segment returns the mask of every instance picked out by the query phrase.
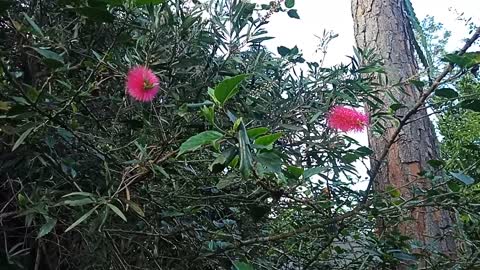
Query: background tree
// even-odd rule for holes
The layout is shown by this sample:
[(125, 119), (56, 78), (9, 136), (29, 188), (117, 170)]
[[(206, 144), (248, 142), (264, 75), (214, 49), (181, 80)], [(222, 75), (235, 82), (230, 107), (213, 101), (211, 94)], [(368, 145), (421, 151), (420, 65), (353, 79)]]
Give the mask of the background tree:
[[(406, 198), (412, 197), (416, 188), (423, 189), (429, 188), (432, 184), (428, 178), (421, 176), (421, 172), (428, 169), (428, 161), (439, 158), (438, 147), (433, 127), (428, 117), (425, 107), (418, 107), (413, 116), (417, 120), (408, 122), (403, 121), (406, 114), (422, 97), (422, 86), (418, 86), (415, 81), (419, 80), (418, 67), (416, 62), (413, 29), (411, 21), (407, 16), (410, 4), (403, 0), (379, 1), (375, 0), (352, 0), (352, 7), (357, 45), (364, 50), (371, 49), (383, 60), (385, 71), (385, 77), (378, 78), (385, 83), (378, 97), (384, 101), (384, 110), (391, 109), (395, 111), (394, 117), (401, 122), (387, 121), (383, 134), (376, 134), (371, 130), (369, 134), (369, 142), (374, 152), (372, 163), (371, 180), (376, 192), (383, 192), (391, 188), (399, 190), (401, 195)], [(439, 249), (442, 253), (454, 256), (457, 251), (450, 231), (453, 225), (451, 214), (443, 210), (438, 210), (430, 207), (412, 209), (410, 215), (411, 221), (403, 222), (397, 227), (402, 234), (407, 235), (421, 243), (419, 247), (423, 252), (430, 252)], [(398, 125), (404, 126), (400, 134), (396, 134)], [(383, 164), (383, 157), (385, 149), (389, 149)], [(386, 226), (381, 223), (380, 231), (385, 230)], [(376, 167), (380, 168), (377, 175)], [(389, 144), (392, 137), (394, 142)]]

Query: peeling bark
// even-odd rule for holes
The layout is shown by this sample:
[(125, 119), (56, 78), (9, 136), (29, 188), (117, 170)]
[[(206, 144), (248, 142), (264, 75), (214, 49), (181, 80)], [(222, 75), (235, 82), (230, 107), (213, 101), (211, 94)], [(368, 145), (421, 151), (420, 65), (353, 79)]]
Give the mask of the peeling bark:
[[(407, 31), (411, 31), (403, 0), (352, 0), (352, 11), (354, 22), (355, 38), (358, 47), (362, 49), (373, 49), (383, 60), (387, 78), (390, 85), (413, 78), (417, 75), (418, 67), (416, 63), (413, 46)], [(401, 192), (402, 196), (407, 199), (412, 197), (412, 189), (414, 185), (423, 189), (429, 188), (431, 184), (429, 180), (421, 177), (418, 174), (427, 167), (427, 160), (438, 159), (439, 155), (438, 147), (433, 127), (427, 115), (426, 110), (421, 108), (412, 118), (418, 120), (404, 127), (397, 140), (392, 146), (375, 179), (374, 188), (376, 192), (385, 191), (388, 186), (394, 186)], [(413, 209), (410, 214), (414, 221), (406, 221), (399, 225), (398, 229), (404, 234), (419, 241), (430, 248), (454, 256), (456, 251), (455, 243), (451, 234), (452, 217), (449, 212), (428, 207)], [(378, 158), (396, 128), (391, 122), (387, 127), (386, 133), (379, 137), (369, 132), (369, 143), (374, 153), (372, 163), (378, 162)], [(410, 108), (419, 98), (421, 93), (414, 85), (405, 85), (405, 93), (396, 89), (392, 89), (394, 97), (404, 105)], [(385, 108), (389, 107), (392, 103), (391, 99), (383, 92), (378, 95), (385, 103)], [(408, 109), (397, 110), (397, 115), (402, 116)], [(426, 250), (420, 251), (429, 254)], [(380, 226), (379, 230), (385, 229)]]

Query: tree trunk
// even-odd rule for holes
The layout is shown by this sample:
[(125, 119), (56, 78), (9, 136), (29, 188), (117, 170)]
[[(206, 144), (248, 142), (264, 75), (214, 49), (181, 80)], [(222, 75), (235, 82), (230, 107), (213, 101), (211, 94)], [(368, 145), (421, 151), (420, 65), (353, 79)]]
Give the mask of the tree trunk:
[[(414, 49), (409, 33), (411, 27), (405, 12), (405, 0), (352, 0), (352, 11), (354, 22), (355, 38), (358, 47), (362, 49), (373, 49), (376, 54), (382, 58), (388, 81), (390, 85), (413, 78), (417, 75), (418, 68), (414, 54)], [(388, 186), (393, 186), (401, 192), (403, 198), (412, 198), (412, 187), (416, 186), (427, 190), (431, 185), (428, 179), (423, 178), (418, 175), (421, 171), (427, 168), (427, 161), (439, 158), (438, 147), (433, 127), (424, 107), (410, 119), (419, 119), (404, 127), (397, 140), (391, 147), (386, 158), (383, 162), (379, 173), (374, 180), (374, 192), (384, 192)], [(398, 226), (400, 232), (424, 244), (428, 249), (442, 252), (451, 256), (455, 256), (456, 248), (451, 232), (452, 219), (449, 212), (428, 207), (413, 209), (410, 214), (414, 221), (404, 222)], [(387, 130), (382, 136), (374, 135), (369, 131), (369, 142), (375, 156), (372, 160), (372, 165), (377, 162), (380, 154), (385, 147), (396, 127), (391, 123), (386, 126)], [(412, 85), (406, 85), (403, 92), (398, 89), (388, 87), (398, 101), (407, 107), (411, 107), (418, 99), (420, 95), (419, 89)], [(385, 102), (384, 108), (388, 108), (393, 102), (383, 90), (378, 96)], [(401, 109), (397, 111), (397, 115), (401, 116), (409, 109)], [(428, 255), (428, 250), (424, 249), (419, 251)], [(378, 230), (383, 230), (381, 225)]]

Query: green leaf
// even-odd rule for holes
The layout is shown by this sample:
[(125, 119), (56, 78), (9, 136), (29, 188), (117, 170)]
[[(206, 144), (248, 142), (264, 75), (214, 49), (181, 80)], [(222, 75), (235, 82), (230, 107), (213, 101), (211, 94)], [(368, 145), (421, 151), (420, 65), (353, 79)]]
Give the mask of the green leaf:
[(439, 160), (430, 160), (426, 162), (428, 163), (428, 164), (434, 168), (440, 168), (444, 166), (445, 165), (445, 161)]
[(96, 206), (90, 210), (83, 215), (77, 220), (66, 229), (65, 232), (67, 232), (73, 229), (74, 228), (89, 217), (96, 209), (99, 206)]
[(2, 101), (0, 101), (0, 111), (6, 111), (10, 110), (10, 107), (11, 109), (10, 103)]
[(82, 198), (84, 199), (72, 200), (66, 200), (62, 203), (69, 206), (81, 206), (94, 203), (95, 201), (90, 198)]
[(233, 131), (237, 131), (240, 124), (243, 120), (243, 118), (241, 117), (239, 118), (238, 118), (234, 121), (233, 130)]
[(262, 152), (258, 154), (257, 154), (256, 158), (258, 162), (262, 165), (266, 167), (268, 172), (277, 173), (281, 173), (282, 160), (281, 157), (274, 152), (270, 151), (266, 152)]
[(364, 157), (372, 155), (374, 152), (370, 148), (363, 146), (358, 148), (354, 151), (362, 157)]
[(394, 198), (399, 198), (401, 196), (401, 192), (395, 187), (393, 186), (389, 186), (386, 188), (386, 192), (387, 192)]
[(132, 202), (133, 201), (128, 201), (127, 203), (135, 213), (137, 213), (139, 216), (144, 217), (145, 217), (145, 214), (141, 207), (136, 203)]
[(293, 8), (295, 4), (295, 0), (286, 0), (285, 2), (285, 6), (288, 8)]
[(404, 108), (405, 106), (405, 105), (398, 103), (392, 103), (394, 104), (390, 105), (390, 109), (394, 112), (395, 112), (401, 108)]
[(410, 80), (409, 83), (421, 89), (426, 85), (425, 82), (417, 80)]
[(115, 17), (106, 9), (101, 7), (82, 7), (78, 8), (73, 9), (79, 14), (84, 16), (90, 20), (97, 22), (100, 22), (113, 23)]
[(44, 35), (42, 31), (38, 25), (34, 22), (32, 18), (28, 16), (25, 12), (22, 12), (22, 14), (27, 21), (30, 25), (34, 31), (38, 36), (44, 37)]
[(208, 144), (213, 143), (213, 142), (218, 140), (224, 136), (220, 133), (216, 131), (205, 131), (203, 132), (198, 134), (191, 137), (181, 145), (177, 157), (185, 153), (185, 152), (194, 151), (206, 144)]
[(288, 55), (289, 53), (290, 55), (291, 50), (288, 48), (284, 46), (279, 46), (278, 48), (277, 46), (277, 51), (279, 54), (279, 55), (283, 57)]
[(116, 214), (126, 222), (127, 220), (127, 219), (124, 214), (119, 208), (112, 204), (107, 204), (108, 207)]
[(209, 107), (205, 106), (203, 106), (203, 108), (201, 110), (204, 117), (213, 125), (214, 123), (214, 114), (215, 116), (214, 106)]
[(235, 261), (233, 264), (233, 270), (254, 270), (254, 268), (251, 264), (239, 261)]
[(344, 162), (347, 163), (351, 163), (355, 161), (361, 157), (358, 154), (354, 153), (347, 153), (341, 157)]
[(258, 127), (256, 128), (252, 128), (247, 130), (247, 134), (249, 138), (254, 139), (261, 135), (262, 135), (268, 132), (269, 130), (268, 128), (264, 127)]
[(457, 179), (462, 182), (466, 185), (470, 185), (475, 183), (475, 180), (471, 177), (467, 175), (461, 173), (451, 172), (450, 171), (450, 175), (451, 175)]
[(245, 179), (248, 178), (251, 172), (252, 166), (252, 158), (250, 148), (250, 142), (243, 122), (242, 122), (239, 127), (239, 131), (238, 136), (239, 144), (240, 160), (239, 169), (243, 178)]
[(455, 192), (459, 192), (461, 189), (461, 187), (459, 183), (458, 185), (458, 181), (449, 181), (448, 180), (447, 185), (451, 191)]
[(38, 97), (40, 93), (34, 88), (32, 87), (28, 87), (28, 89), (25, 94), (28, 99), (32, 102), (36, 102)]
[(257, 146), (261, 146), (258, 148), (272, 149), (273, 147), (273, 143), (277, 141), (282, 135), (281, 131), (277, 133), (271, 134), (262, 136), (257, 138), (254, 142), (254, 144)]
[(136, 6), (143, 5), (151, 4), (156, 5), (161, 4), (165, 2), (165, 0), (135, 0), (134, 2)]
[(46, 223), (41, 226), (39, 230), (39, 232), (37, 236), (37, 239), (42, 237), (50, 233), (55, 226), (57, 222), (57, 219), (54, 219), (49, 217), (45, 217), (46, 219)]
[(480, 64), (480, 52), (468, 52), (460, 56), (456, 54), (447, 54), (444, 58), (443, 60), (457, 65), (463, 68), (468, 68), (472, 67), (477, 64)]
[(31, 132), (33, 131), (34, 127), (30, 127), (32, 128), (27, 129), (19, 138), (15, 143), (13, 147), (12, 148), (12, 152), (16, 150), (24, 141)]
[(291, 18), (300, 19), (300, 18), (296, 9), (291, 9), (287, 11), (287, 15)]
[(215, 95), (215, 91), (214, 89), (209, 87), (208, 89), (208, 93), (209, 95), (215, 103), (219, 104), (220, 103), (216, 97)]
[(232, 148), (228, 148), (221, 153), (213, 162), (209, 167), (210, 171), (214, 173), (216, 173), (220, 172), (230, 164), (230, 163), (235, 157), (238, 153), (238, 149), (234, 147), (230, 147)]
[(92, 197), (92, 198), (96, 196), (95, 195), (91, 193), (85, 192), (73, 192), (62, 196), (62, 198), (68, 197), (71, 196), (77, 196)]
[(480, 112), (480, 100), (476, 99), (467, 99), (469, 100), (465, 100), (459, 103), (459, 106), (464, 109), (468, 109), (476, 112)]
[(17, 196), (18, 205), (22, 207), (25, 207), (26, 206), (28, 201), (27, 202), (27, 198), (22, 194), (20, 192)]
[(59, 67), (64, 65), (64, 60), (62, 56), (50, 50), (42, 48), (38, 48), (32, 47), (31, 48), (44, 57), (44, 62), (49, 66), (55, 68), (55, 67)]
[(399, 260), (404, 261), (416, 261), (416, 257), (414, 255), (408, 254), (404, 252), (400, 251), (396, 252), (391, 252), (392, 255)]
[(214, 90), (214, 96), (216, 100), (220, 104), (218, 105), (223, 106), (227, 100), (234, 96), (239, 90), (238, 85), (248, 76), (244, 74), (240, 75), (237, 75), (237, 76), (225, 79), (216, 86)]
[(287, 169), (288, 173), (290, 173), (293, 177), (298, 179), (299, 178), (303, 175), (304, 175), (304, 169), (299, 167), (292, 166), (288, 166)]
[(459, 96), (457, 92), (453, 89), (449, 88), (440, 88), (435, 91), (435, 95), (440, 97), (449, 98), (455, 98)]

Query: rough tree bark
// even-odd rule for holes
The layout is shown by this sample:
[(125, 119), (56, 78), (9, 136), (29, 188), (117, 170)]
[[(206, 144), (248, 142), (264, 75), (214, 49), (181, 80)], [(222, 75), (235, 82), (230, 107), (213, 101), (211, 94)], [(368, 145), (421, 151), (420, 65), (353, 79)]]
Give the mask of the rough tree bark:
[[(405, 0), (352, 0), (352, 11), (354, 22), (355, 38), (358, 47), (362, 49), (372, 49), (383, 59), (387, 78), (390, 85), (413, 78), (417, 75), (418, 70), (411, 39), (407, 31), (411, 31), (410, 24), (406, 15)], [(429, 180), (418, 176), (419, 172), (428, 166), (426, 161), (439, 158), (437, 143), (433, 127), (424, 108), (411, 118), (418, 120), (404, 127), (397, 140), (392, 146), (374, 181), (374, 192), (382, 192), (389, 186), (394, 186), (399, 190), (404, 198), (410, 198), (412, 194), (412, 186), (415, 185), (422, 188), (428, 188), (431, 184)], [(455, 243), (451, 235), (452, 218), (449, 212), (428, 207), (413, 209), (410, 214), (414, 221), (405, 222), (399, 225), (398, 229), (404, 234), (418, 240), (430, 248), (454, 256), (456, 251)], [(375, 136), (369, 131), (369, 142), (375, 156), (372, 160), (372, 166), (377, 160), (396, 127), (391, 122), (383, 136)], [(396, 89), (390, 88), (396, 98), (407, 107), (412, 106), (418, 99), (420, 95), (419, 89), (412, 85), (405, 85), (406, 94)], [(379, 97), (385, 102), (385, 108), (389, 107), (392, 103), (391, 99), (385, 95), (385, 91), (380, 91)], [(408, 109), (397, 111), (400, 116)], [(379, 224), (379, 230), (385, 229)], [(421, 252), (429, 254), (425, 249)]]

